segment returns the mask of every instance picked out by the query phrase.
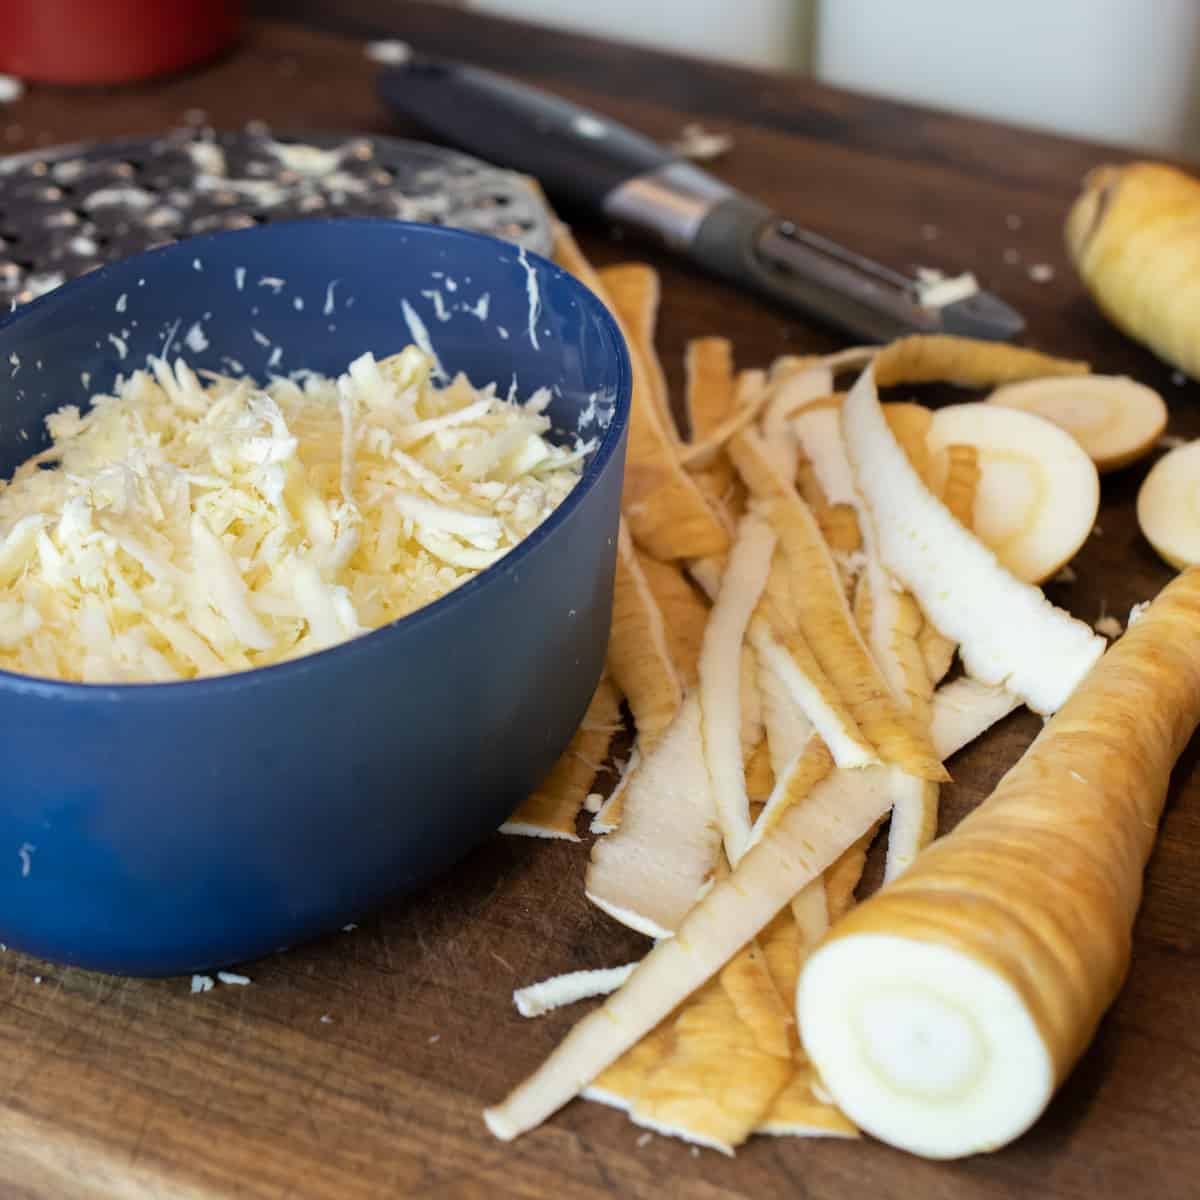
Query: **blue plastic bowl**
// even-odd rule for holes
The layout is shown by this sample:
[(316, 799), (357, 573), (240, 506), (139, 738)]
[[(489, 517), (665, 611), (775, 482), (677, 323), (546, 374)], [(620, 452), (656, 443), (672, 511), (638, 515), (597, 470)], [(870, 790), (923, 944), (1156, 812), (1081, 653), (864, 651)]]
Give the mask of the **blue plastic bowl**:
[(190, 683), (110, 686), (67, 684), (0, 672), (0, 941), (51, 960), (129, 974), (178, 974), (259, 956), (337, 928), (392, 895), (422, 885), (494, 830), (540, 780), (570, 739), (601, 673), (608, 633), (630, 385), (627, 355), (619, 331), (597, 297), (551, 263), (486, 236), (376, 219), (277, 224), (190, 240), (100, 269), (29, 304), (0, 324), (0, 478), (47, 442), (42, 419), (63, 404), (78, 403), (167, 348), (200, 367), (265, 375), (302, 368), (335, 375), (360, 353), (393, 354), (423, 328), (446, 369), (526, 395), (542, 385), (554, 391), (548, 411), (556, 431), (600, 438), (581, 481), (557, 511), (516, 550), (452, 594), (394, 624), (314, 656), (265, 669)]

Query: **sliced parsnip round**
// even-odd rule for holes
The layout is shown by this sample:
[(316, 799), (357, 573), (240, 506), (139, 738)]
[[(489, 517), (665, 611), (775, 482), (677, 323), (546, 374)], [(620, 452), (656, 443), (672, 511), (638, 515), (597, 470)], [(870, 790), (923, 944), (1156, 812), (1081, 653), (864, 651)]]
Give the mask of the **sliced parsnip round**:
[(1006, 978), (955, 947), (881, 932), (828, 942), (807, 960), (797, 995), (797, 1015), (806, 1047), (827, 1089), (856, 1124), (883, 1141), (929, 1158), (952, 1158), (1004, 1145), (1028, 1128), (1043, 1110), (1055, 1088), (1055, 1065), (1020, 993)]
[(1137, 516), (1141, 531), (1160, 556), (1179, 570), (1200, 562), (1200, 441), (1193, 441), (1169, 452), (1156, 463), (1145, 478), (1137, 497)]
[(1099, 506), (1099, 481), (1096, 467), (1074, 438), (1044, 418), (1012, 408), (981, 402), (944, 407), (936, 412), (928, 435), (931, 453), (938, 454), (952, 445), (974, 445), (978, 452), (980, 475), (974, 505), (974, 532), (1016, 577), (1035, 584), (1050, 577), (1075, 555), (1093, 528)]
[(1149, 453), (1166, 427), (1168, 415), (1165, 403), (1157, 391), (1126, 377), (1086, 375), (1032, 380), (999, 388), (988, 397), (988, 402), (1022, 410), (1044, 417), (1073, 436), (1095, 463), (1101, 473), (1126, 466)]

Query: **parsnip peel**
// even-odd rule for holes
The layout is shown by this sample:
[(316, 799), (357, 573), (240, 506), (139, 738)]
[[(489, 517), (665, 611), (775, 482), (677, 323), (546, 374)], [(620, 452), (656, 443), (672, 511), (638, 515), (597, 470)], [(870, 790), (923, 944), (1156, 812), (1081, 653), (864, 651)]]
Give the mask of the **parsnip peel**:
[(595, 765), (605, 761), (614, 731), (620, 727), (620, 694), (608, 678), (602, 678), (577, 731), (568, 747), (539, 788), (526, 799), (500, 829), (501, 833), (579, 841), (575, 829), (576, 819), (596, 775)]
[(957, 640), (968, 673), (988, 684), (1004, 684), (1037, 712), (1047, 713), (1059, 708), (1104, 651), (1104, 642), (1087, 626), (1049, 603), (1039, 590), (1010, 574), (983, 543), (963, 528), (923, 484), (889, 430), (878, 401), (872, 370), (868, 368), (855, 384), (842, 410), (842, 429), (859, 488), (874, 518), (882, 561), (889, 571), (915, 595), (925, 614), (943, 634)]
[[(622, 507), (634, 538), (650, 555), (664, 560), (720, 554), (728, 548), (729, 535), (677, 458), (674, 439), (663, 425), (654, 396), (654, 381), (631, 333), (614, 311), (629, 346), (633, 383)], [(556, 226), (555, 260), (613, 308), (602, 281), (582, 252), (568, 229), (560, 224)]]
[(944, 382), (975, 388), (993, 387), (1026, 379), (1065, 375), (1084, 375), (1090, 370), (1087, 363), (1056, 358), (1009, 344), (947, 335), (915, 335), (894, 341), (881, 350), (872, 364), (876, 385), (881, 388), (899, 385)]

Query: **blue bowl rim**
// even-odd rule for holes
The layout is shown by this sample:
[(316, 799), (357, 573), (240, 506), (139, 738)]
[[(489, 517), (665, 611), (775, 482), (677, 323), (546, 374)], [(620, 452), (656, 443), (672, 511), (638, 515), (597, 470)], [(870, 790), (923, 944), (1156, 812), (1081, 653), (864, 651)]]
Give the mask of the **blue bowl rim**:
[(202, 254), (204, 248), (227, 239), (262, 236), (269, 230), (299, 226), (371, 227), (388, 236), (400, 235), (468, 242), (525, 256), (579, 295), (582, 304), (595, 312), (608, 332), (617, 355), (616, 399), (609, 424), (576, 486), (542, 524), (500, 559), (451, 592), (390, 623), (339, 644), (295, 659), (217, 676), (168, 682), (94, 683), (50, 679), (0, 669), (0, 689), (64, 700), (127, 701), (139, 696), (163, 698), (166, 692), (217, 697), (315, 669), (334, 655), (346, 659), (381, 649), (383, 640), (404, 637), (443, 616), (521, 562), (562, 525), (602, 477), (622, 440), (631, 408), (632, 376), (629, 352), (619, 326), (603, 301), (583, 283), (551, 260), (491, 235), (445, 226), (372, 217), (338, 217), (301, 219), (195, 236), (116, 261), (67, 282), (0, 318), (0, 333), (21, 322), (31, 311), (100, 285), (116, 270), (166, 254)]

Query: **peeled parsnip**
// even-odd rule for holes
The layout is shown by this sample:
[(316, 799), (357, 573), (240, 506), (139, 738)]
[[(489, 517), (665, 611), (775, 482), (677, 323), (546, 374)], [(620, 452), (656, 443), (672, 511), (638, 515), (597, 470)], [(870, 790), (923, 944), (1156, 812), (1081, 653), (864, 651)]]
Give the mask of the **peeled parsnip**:
[(997, 1149), (1030, 1127), (1083, 1052), (1122, 984), (1130, 961), (1131, 931), (1172, 767), (1200, 720), (1200, 568), (1175, 579), (1097, 664), (986, 801), (945, 838), (931, 846), (902, 877), (841, 919), (806, 964), (797, 991), (797, 1013), (804, 1044), (835, 1102), (855, 1123), (886, 1142), (929, 1157), (948, 1158)]

